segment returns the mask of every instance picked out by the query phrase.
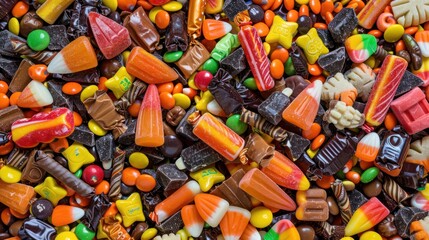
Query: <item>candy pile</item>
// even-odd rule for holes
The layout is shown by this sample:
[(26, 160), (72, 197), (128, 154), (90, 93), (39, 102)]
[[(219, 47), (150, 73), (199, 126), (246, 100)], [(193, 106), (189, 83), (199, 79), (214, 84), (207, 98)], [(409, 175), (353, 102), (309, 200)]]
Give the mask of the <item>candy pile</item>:
[(429, 101), (429, 0), (0, 0), (0, 239), (75, 240), (107, 239), (164, 240), (214, 239), (237, 240), (299, 240), (328, 239), (393, 240), (406, 239), (429, 240)]

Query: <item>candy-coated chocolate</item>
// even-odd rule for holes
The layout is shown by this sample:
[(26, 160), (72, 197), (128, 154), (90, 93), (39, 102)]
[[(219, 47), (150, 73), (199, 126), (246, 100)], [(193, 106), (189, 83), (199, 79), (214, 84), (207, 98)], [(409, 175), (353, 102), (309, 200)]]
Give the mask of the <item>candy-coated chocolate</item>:
[(95, 237), (96, 233), (93, 231), (92, 231), (86, 226), (82, 223), (79, 223), (76, 227), (74, 232), (76, 236), (77, 236), (79, 240), (91, 240)]
[(251, 215), (250, 222), (254, 227), (259, 228), (264, 228), (268, 226), (272, 222), (273, 218), (273, 214), (270, 209), (267, 208), (262, 206), (260, 206), (251, 210)]
[(28, 37), (27, 38), (27, 43), (30, 48), (35, 51), (41, 51), (47, 48), (50, 42), (50, 37), (48, 33), (44, 30), (40, 29), (38, 29), (29, 33)]
[(0, 170), (0, 179), (6, 183), (18, 183), (21, 179), (21, 175), (22, 175), (20, 170), (10, 166), (6, 165), (7, 166), (3, 166)]

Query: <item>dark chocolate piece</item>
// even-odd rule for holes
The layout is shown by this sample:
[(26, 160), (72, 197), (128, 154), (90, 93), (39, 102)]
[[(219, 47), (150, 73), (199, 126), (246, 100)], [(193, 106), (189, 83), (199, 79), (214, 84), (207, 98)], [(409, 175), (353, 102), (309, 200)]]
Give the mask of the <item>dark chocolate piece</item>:
[(171, 20), (168, 28), (165, 35), (165, 44), (167, 51), (186, 51), (188, 47), (188, 37), (186, 29), (185, 17), (185, 12), (181, 11), (174, 13), (171, 16)]
[(222, 9), (223, 11), (229, 19), (230, 21), (234, 21), (235, 16), (239, 13), (244, 11), (248, 9), (248, 7), (245, 2), (244, 0), (226, 0), (223, 5)]
[(284, 109), (288, 106), (290, 102), (290, 98), (285, 94), (281, 92), (277, 91), (273, 93), (258, 106), (258, 111), (266, 120), (272, 124), (277, 125), (282, 119), (282, 113)]
[(18, 59), (11, 58), (7, 58), (3, 56), (0, 55), (0, 73), (2, 73), (5, 77), (7, 79), (4, 79), (8, 82), (12, 79), (19, 67), (21, 61)]
[(69, 136), (67, 137), (72, 140), (80, 143), (84, 145), (92, 147), (95, 146), (95, 137), (94, 133), (90, 131), (86, 124), (82, 124), (74, 129), (73, 133)]
[(95, 145), (98, 156), (101, 162), (107, 162), (113, 160), (113, 158), (115, 146), (114, 140), (112, 134), (109, 133), (104, 136), (101, 137), (96, 140)]
[(400, 173), (395, 179), (398, 184), (404, 187), (410, 188), (413, 189), (424, 188), (427, 182), (427, 178), (424, 177), (425, 173), (424, 166), (417, 164), (405, 162), (402, 167), (402, 169)]
[(51, 25), (43, 27), (43, 30), (47, 31), (50, 37), (50, 41), (49, 44), (47, 48), (52, 51), (59, 51), (69, 44), (69, 39), (68, 41), (66, 26), (62, 25)]
[(357, 144), (357, 142), (354, 142), (350, 137), (345, 134), (341, 132), (338, 132), (320, 149), (314, 159), (325, 175), (332, 175), (343, 168), (347, 162), (354, 155)]
[(148, 193), (143, 193), (142, 196), (142, 203), (144, 206), (148, 211), (149, 212), (153, 212), (155, 209), (156, 205), (162, 202), (163, 200), (160, 195), (159, 193), (154, 192), (150, 192)]
[(348, 193), (350, 205), (353, 213), (361, 206), (369, 200), (364, 196), (364, 194), (359, 191), (355, 189), (356, 190), (349, 191)]
[(410, 225), (413, 221), (417, 221), (422, 219), (428, 216), (428, 212), (414, 207), (403, 207), (398, 210), (395, 214), (395, 218), (394, 222), (400, 236), (404, 238), (409, 238), (410, 236)]
[(310, 180), (315, 181), (322, 178), (322, 172), (321, 170), (316, 164), (308, 155), (308, 154), (304, 152), (294, 163), (300, 168), (307, 177)]
[(164, 136), (164, 143), (160, 148), (161, 153), (167, 158), (176, 158), (179, 156), (180, 156), (183, 146), (182, 142), (181, 141), (177, 136), (173, 135), (167, 135), (169, 136)]
[(289, 132), (287, 137), (281, 144), (285, 149), (285, 153), (291, 160), (296, 161), (303, 154), (304, 154), (307, 148), (310, 144), (310, 141), (297, 134), (290, 132)]
[(298, 75), (293, 75), (295, 76), (291, 76), (285, 79), (285, 87), (290, 88), (294, 91), (290, 97), (292, 101), (294, 99), (310, 84), (304, 78)]
[(131, 234), (131, 237), (134, 239), (141, 239), (142, 234), (149, 228), (148, 224), (145, 222), (139, 222), (134, 228)]
[(240, 96), (240, 95), (237, 91), (229, 82), (232, 78), (230, 74), (221, 68), (218, 71), (209, 84), (208, 88), (220, 106), (224, 111), (228, 115), (232, 113), (239, 113), (242, 107), (243, 101)]
[(248, 109), (253, 111), (257, 111), (258, 106), (262, 103), (262, 99), (257, 95), (249, 89), (246, 87), (240, 82), (236, 81), (235, 83), (235, 87), (240, 96), (243, 101), (243, 106)]
[(163, 234), (167, 234), (174, 233), (174, 234), (180, 230), (184, 227), (184, 223), (183, 223), (181, 215), (181, 211), (179, 211), (161, 223), (156, 225), (155, 227), (156, 227), (161, 235)]
[(37, 199), (33, 204), (32, 202), (30, 211), (32, 215), (39, 219), (43, 220), (47, 220), (52, 214), (54, 206), (53, 205), (49, 200), (45, 199)]
[(12, 9), (14, 6), (18, 1), (19, 0), (6, 0), (1, 2), (3, 3), (1, 4), (0, 5), (0, 19), (4, 18)]
[(47, 83), (48, 89), (52, 96), (53, 100), (53, 106), (58, 107), (65, 107), (69, 109), (73, 109), (73, 104), (70, 98), (65, 94), (63, 94), (62, 89), (62, 83), (58, 82), (60, 81), (53, 80), (49, 80), (51, 81), (47, 81)]
[(403, 76), (395, 93), (395, 97), (397, 97), (405, 93), (406, 93), (412, 89), (419, 86), (422, 86), (424, 82), (423, 82), (421, 78), (410, 72), (411, 71), (406, 70)]
[(28, 69), (33, 65), (34, 65), (31, 61), (27, 59), (23, 59), (20, 64), (11, 81), (9, 85), (9, 90), (12, 92), (22, 92), (25, 87), (32, 81), (28, 74)]
[[(44, 21), (37, 15), (35, 11), (28, 11), (22, 18), (20, 22), (20, 29), (19, 34), (22, 36), (27, 37), (29, 33), (33, 31), (34, 30), (39, 29), (43, 27)], [(52, 37), (51, 33), (48, 32), (50, 36), (51, 41), (52, 41)], [(64, 36), (67, 38), (67, 35)], [(64, 28), (65, 30), (65, 25)], [(56, 49), (59, 50), (61, 49)]]
[(304, 78), (304, 79), (308, 79), (309, 78), (309, 74), (307, 64), (307, 60), (305, 56), (303, 51), (299, 48), (295, 42), (293, 42), (292, 45), (292, 50), (290, 53), (290, 57), (292, 58), (292, 62), (297, 75), (298, 75)]
[(142, 7), (139, 7), (132, 13), (125, 18), (123, 25), (128, 29), (132, 42), (132, 46), (139, 46), (150, 52), (154, 52), (158, 44), (159, 44), (160, 36), (158, 32), (149, 18)]
[(232, 76), (235, 76), (240, 73), (247, 68), (247, 62), (243, 49), (239, 47), (225, 58), (220, 61), (220, 68), (222, 68), (229, 72)]
[(341, 72), (344, 66), (347, 55), (345, 49), (345, 47), (341, 47), (336, 49), (335, 50), (321, 56), (319, 58), (317, 61), (320, 67), (327, 71), (332, 75), (334, 75), (339, 72)]
[(156, 173), (157, 179), (157, 180), (161, 185), (165, 191), (175, 190), (179, 188), (188, 180), (188, 176), (177, 168), (174, 164), (164, 164), (159, 167), (158, 168)]
[(335, 42), (340, 43), (344, 43), (347, 37), (351, 35), (352, 31), (356, 28), (358, 24), (358, 20), (356, 16), (355, 10), (351, 8), (343, 8), (339, 13), (335, 15), (334, 19), (328, 24), (328, 28)]
[(53, 74), (53, 77), (56, 78), (61, 79), (67, 82), (77, 82), (87, 84), (93, 84), (97, 85), (99, 82), (100, 74), (97, 68), (94, 68), (86, 70), (75, 73), (67, 74)]
[(101, 63), (100, 68), (101, 75), (107, 78), (108, 79), (114, 76), (116, 73), (122, 66), (121, 62), (116, 58), (112, 58), (114, 59), (103, 60)]
[(16, 53), (12, 44), (12, 40), (15, 39), (17, 39), (22, 42), (26, 42), (26, 40), (14, 34), (7, 30), (2, 30), (4, 31), (0, 31), (0, 54), (4, 56), (14, 57), (18, 57), (19, 55), (20, 54)]
[(135, 186), (129, 186), (125, 184), (122, 182), (121, 181), (120, 188), (120, 192), (122, 196), (122, 197), (131, 195), (132, 193), (136, 191), (136, 190)]
[(29, 219), (24, 221), (18, 233), (19, 238), (22, 239), (28, 239), (49, 240), (54, 240), (57, 233), (56, 234), (56, 229), (52, 226), (45, 222), (36, 218), (31, 218)]
[(127, 125), (127, 129), (118, 139), (118, 143), (119, 143), (123, 145), (130, 145), (134, 144), (135, 140), (135, 139), (136, 119), (132, 119)]
[(335, 43), (328, 29), (317, 29), (317, 32), (323, 43), (327, 48), (331, 49), (335, 48)]
[(24, 115), (22, 111), (18, 106), (14, 105), (13, 105), (0, 110), (0, 131), (9, 132), (11, 129), (12, 124), (17, 120), (24, 118)]
[(190, 172), (194, 172), (204, 168), (218, 161), (222, 161), (224, 158), (218, 153), (209, 146), (200, 140), (199, 142), (184, 149), (181, 153), (181, 157), (183, 161), (185, 166)]
[(192, 113), (196, 111), (196, 107), (195, 106), (191, 106), (193, 107), (189, 108), (186, 114), (183, 118), (178, 125), (176, 129), (176, 134), (190, 141), (197, 141), (200, 139), (194, 135), (192, 131), (193, 131), (193, 126), (189, 123), (188, 123), (187, 119)]
[(91, 199), (90, 205), (89, 205), (85, 211), (85, 214), (83, 218), (83, 223), (84, 223), (86, 227), (93, 231), (96, 231), (100, 220), (111, 204), (108, 199), (106, 195), (103, 193), (101, 195), (97, 195)]

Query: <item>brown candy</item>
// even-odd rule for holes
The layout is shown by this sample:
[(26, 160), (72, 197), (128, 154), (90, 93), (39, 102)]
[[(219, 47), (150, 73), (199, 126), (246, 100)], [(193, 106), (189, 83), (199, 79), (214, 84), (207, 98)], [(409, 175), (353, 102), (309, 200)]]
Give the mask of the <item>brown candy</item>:
[(395, 235), (396, 233), (397, 235), (397, 230), (395, 225), (394, 222), (394, 216), (391, 214), (389, 214), (386, 218), (377, 225), (377, 232), (383, 236), (384, 237), (390, 237)]
[(332, 196), (327, 197), (327, 200), (326, 200), (328, 204), (329, 212), (332, 215), (338, 215), (340, 210), (339, 209), (339, 208), (335, 200)]
[(363, 193), (369, 198), (378, 196), (381, 192), (382, 190), (382, 183), (378, 180), (376, 179), (371, 182), (363, 186)]
[(148, 229), (148, 224), (144, 222), (140, 222), (142, 223), (137, 224), (131, 234), (132, 238), (137, 240), (140, 239), (141, 239), (141, 237), (144, 231)]
[[(26, 165), (22, 172), (22, 174), (21, 181), (26, 182), (33, 184), (39, 183), (43, 181), (46, 174), (46, 171), (37, 164), (36, 164), (35, 160), (35, 156), (37, 152), (37, 149), (33, 149), (30, 154)], [(50, 154), (48, 155), (52, 157), (52, 153), (49, 153), (47, 150), (45, 153)]]
[(187, 23), (187, 31), (189, 36), (193, 39), (194, 39), (198, 38), (201, 34), (201, 29), (204, 18), (204, 13), (206, 2), (206, 0), (191, 0), (193, 1), (189, 1), (189, 5)]
[(24, 118), (24, 115), (20, 108), (15, 105), (13, 105), (6, 108), (0, 110), (0, 131), (9, 132), (11, 129), (12, 124), (17, 120)]
[(117, 221), (114, 216), (108, 216), (110, 217), (103, 218), (99, 221), (102, 225), (102, 230), (108, 235), (109, 239), (115, 239), (122, 240), (131, 239), (131, 237), (128, 233), (125, 228), (124, 229), (118, 219)]
[(260, 135), (255, 133), (251, 133), (247, 139), (245, 148), (246, 147), (247, 149), (246, 156), (251, 160), (256, 162), (263, 167), (267, 166), (270, 160), (273, 158), (274, 154), (274, 146), (267, 143)]
[(16, 221), (10, 225), (9, 229), (9, 233), (13, 236), (18, 236), (19, 229), (20, 229), (23, 224), (24, 220), (19, 220), (17, 221)]
[(169, 110), (166, 116), (166, 121), (172, 126), (177, 126), (183, 118), (185, 116), (186, 112), (183, 108), (179, 106), (176, 106)]
[(301, 225), (297, 227), (296, 228), (299, 234), (301, 239), (306, 240), (313, 240), (315, 237), (316, 236), (315, 231), (312, 226), (306, 225)]
[(182, 72), (184, 74), (185, 78), (189, 78), (204, 62), (210, 58), (210, 54), (204, 46), (204, 45), (199, 42), (195, 40), (190, 45), (188, 49), (184, 54), (180, 60), (175, 63), (179, 68)]
[(111, 99), (106, 92), (102, 91), (97, 91), (94, 96), (84, 100), (84, 104), (87, 111), (90, 116), (105, 130), (113, 130), (113, 135), (116, 140), (119, 136), (127, 130), (127, 126), (125, 124), (125, 120), (124, 116), (115, 111), (115, 107)]
[(20, 35), (27, 37), (30, 32), (34, 30), (39, 29), (43, 27), (43, 20), (33, 11), (29, 11), (23, 16), (20, 22)]
[(121, 64), (117, 59), (108, 59), (110, 60), (103, 60), (100, 67), (101, 75), (107, 78), (112, 78), (122, 65)]
[(232, 206), (236, 206), (244, 208), (249, 210), (252, 209), (252, 204), (250, 199), (248, 195), (244, 191), (239, 188), (239, 183), (245, 174), (244, 170), (241, 169), (236, 172), (229, 178), (226, 180), (219, 186), (214, 190), (210, 193), (222, 198), (228, 201)]
[(175, 135), (174, 136), (177, 134), (175, 132), (167, 123), (163, 122), (164, 137), (165, 136)]
[(31, 61), (27, 59), (23, 59), (20, 64), (11, 81), (9, 86), (9, 90), (12, 92), (21, 92), (28, 84), (32, 80), (28, 75), (28, 69), (33, 65), (34, 65)]
[(306, 191), (299, 191), (296, 196), (299, 207), (297, 209), (295, 214), (298, 220), (307, 221), (324, 221), (328, 220), (329, 216), (329, 209), (327, 201), (326, 202), (327, 195), (326, 191), (322, 189), (310, 189)]
[(147, 51), (154, 52), (159, 43), (160, 37), (158, 32), (149, 18), (142, 7), (139, 7), (132, 13), (125, 18), (123, 25), (128, 29), (130, 36), (132, 40), (132, 47), (139, 46), (143, 47)]

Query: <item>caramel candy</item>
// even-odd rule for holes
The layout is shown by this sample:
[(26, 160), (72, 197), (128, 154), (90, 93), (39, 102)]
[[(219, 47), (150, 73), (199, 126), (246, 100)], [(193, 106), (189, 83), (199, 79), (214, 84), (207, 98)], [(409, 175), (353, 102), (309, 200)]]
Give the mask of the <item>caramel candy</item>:
[(182, 72), (184, 74), (185, 78), (189, 78), (204, 62), (210, 58), (210, 54), (204, 46), (199, 42), (195, 40), (184, 54), (180, 60), (176, 62), (176, 64)]
[(6, 108), (0, 110), (0, 131), (9, 132), (11, 129), (12, 123), (17, 120), (20, 119), (24, 118), (24, 115), (20, 108), (15, 105), (13, 105)]
[(326, 191), (322, 189), (310, 189), (306, 191), (298, 191), (296, 196), (297, 202), (299, 206), (295, 214), (298, 220), (307, 221), (327, 221), (329, 217), (329, 209), (327, 201), (326, 202), (327, 195)]
[(251, 160), (252, 160), (256, 162), (263, 167), (267, 165), (274, 155), (274, 146), (267, 143), (260, 135), (255, 133), (251, 133), (247, 139), (245, 148), (247, 148), (246, 156)]
[(139, 7), (131, 14), (126, 17), (123, 24), (128, 30), (132, 41), (132, 47), (137, 46), (141, 46), (146, 50), (150, 52), (154, 52), (159, 42), (160, 38), (158, 32), (149, 18), (142, 7)]

